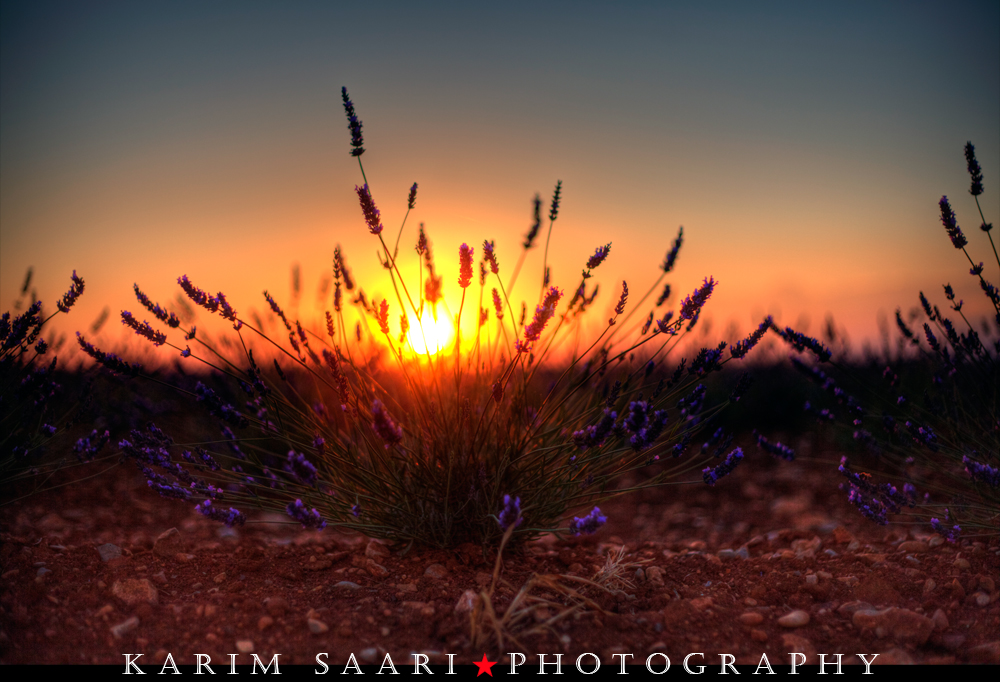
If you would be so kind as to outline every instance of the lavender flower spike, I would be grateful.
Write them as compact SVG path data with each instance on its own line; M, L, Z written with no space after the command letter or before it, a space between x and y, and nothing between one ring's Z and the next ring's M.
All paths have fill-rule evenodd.
M671 248L666 255L665 260L661 267L665 273L669 273L674 267L678 254L683 242L683 226L680 226L677 236Z
M983 178L981 168L975 156L975 149L970 140L965 146L965 156L967 161L967 165L971 178L970 194L977 196L983 193Z
M708 467L703 470L703 478L705 483L713 487L718 480L732 472L744 456L741 448L737 447L729 454L723 462L715 467Z
M347 93L346 87L342 87L342 97L346 114L348 119L348 126L352 135L351 146L355 148L351 150L351 155L357 157L361 156L365 151L363 147L362 124L358 118L355 111L354 106Z
M230 527L245 525L246 520L246 516L241 512L231 507L227 510L218 509L213 507L211 500L207 499L195 506L195 510L199 513L214 520L219 521Z
M417 193L418 183L414 182L410 189L408 197L408 210L412 210L415 206L415 201Z
M375 205L370 192L368 185L367 184L355 187L366 222L372 235L378 235L382 232L383 227L380 221L380 212Z
M557 217L560 206L561 188L562 181L558 180L556 185L551 205L550 214L550 221L554 221Z
M496 257L494 244L490 241L486 240L483 245L485 261L489 263L491 272L494 274L498 274L499 270L498 262Z
M166 334L152 328L145 320L141 323L133 317L131 313L127 311L122 311L121 316L123 324L133 329L137 334L146 338L152 342L154 346L159 346L166 342Z
M681 320L692 320L700 311L700 310L711 295L717 283L712 276L704 280L702 286L697 289L682 302L679 318Z
M461 288L467 288L471 283L473 276L473 264L474 248L468 246L464 242L460 247L460 276L458 282Z
M599 266L606 258L610 250L611 243L609 243L604 246L596 248L594 255L590 257L586 265L587 270L591 270Z
M57 304L57 307L61 312L68 313L70 308L74 305L77 299L84 291L84 280L77 276L75 269L71 277L73 283L67 292Z
M504 495L503 501L504 505L498 516L498 522L502 530L506 531L511 525L518 526L522 523L524 519L521 515L520 504L520 498L518 497L511 499L510 495Z
M516 350L520 353L526 353L530 351L531 345L538 340L545 326L555 313L556 307L563 294L557 287L551 287L547 293L541 305L537 306L533 320L525 329L523 342L519 339L515 343Z
M965 466L965 470L973 480L984 482L994 488L1000 487L1000 470L988 464L981 463L971 459L967 456L963 456L962 462Z
M401 441L403 436L403 431L402 427L393 422L384 405L380 400L374 399L371 410L373 418L372 428L376 433L384 442L386 450Z
M955 248L962 249L967 245L967 241L957 223L956 217L950 206L947 196L942 196L939 205L941 212L941 220Z
M318 511L314 508L307 510L301 499L297 499L293 502L289 503L286 507L286 513L294 519L300 522L304 528L313 528L321 531L327 525Z
M589 535L594 533L603 525L607 522L607 517L601 514L600 509L595 506L591 512L583 518L575 517L569 525L569 529L570 533L576 536L585 534Z

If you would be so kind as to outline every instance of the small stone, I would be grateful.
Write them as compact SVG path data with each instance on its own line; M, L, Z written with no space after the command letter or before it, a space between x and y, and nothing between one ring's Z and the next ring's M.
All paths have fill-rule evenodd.
M235 644L237 651L242 654L248 654L254 652L254 643L250 640L238 640Z
M389 556L390 554L389 550L381 543L374 539L372 539L367 543L365 551L365 556L370 559L377 560Z
M957 557L953 564L956 568L963 569L970 569L970 563L965 559L961 557Z
M662 568L655 566L651 566L646 569L646 577L650 584L657 586L664 586L664 578L665 572Z
M954 599L960 600L964 600L966 593L965 589L957 579L954 579L949 585L950 590Z
M810 640L799 635L793 634L782 634L782 642L786 651L791 652L802 653L806 658L805 665L815 665L818 663L817 650Z
M196 557L196 555L188 553L177 553L174 557L178 562L187 563L193 561Z
M333 587L336 588L344 588L352 590L360 589L360 585L354 582L348 581L340 581L335 583Z
M645 582L645 573L641 567L636 569L634 576L637 583Z
M468 613L473 611L480 603L480 598L473 590L465 590L458 600L454 609L455 613Z
M439 563L435 563L427 566L424 573L424 576L440 580L447 578L448 574L447 568L443 565Z
M818 584L818 576L814 574L809 575L805 576L805 582L810 585L814 585Z
M368 663L375 663L378 658L378 650L374 647L364 648L360 653L360 658L364 661Z
M154 542L153 549L154 553L163 557L170 557L175 555L181 551L181 535L177 528L170 528L159 535Z
M39 568L36 574L36 578L44 578L53 572L44 566Z
M852 621L856 628L873 630L878 637L892 636L898 643L924 645L936 625L932 619L909 610L892 607L880 611L868 610L860 610L854 613Z
M271 597L264 600L264 605L268 612L273 617L280 617L285 614L289 607L288 601L281 597Z
M972 662L995 665L1000 664L1000 641L995 641L973 647L968 651L969 658Z
M216 584L220 584L225 581L226 577L226 573L222 572L214 577L213 579Z
M748 606L755 606L758 604L757 600L751 597L747 597L746 599L745 597L744 603Z
M837 609L837 613L843 616L851 615L860 610L874 610L874 607L870 603L862 601L850 601L843 604Z
M986 576L981 576L979 579L979 589L980 589L988 593L994 592L996 588L993 578Z
M810 621L810 616L808 612L801 610L795 610L778 619L777 623L784 627L789 628L797 628L807 625Z
M165 573L166 572L162 570L156 574L152 576L154 580L158 583L163 584L167 584L167 579Z
M713 606L713 601L711 597L700 597L689 600L691 604L696 610L701 611L707 609Z
M416 585L412 583L408 583L404 584L399 584L395 587L402 593L413 593L417 591Z
M768 638L767 632L759 629L753 629L750 633L751 638L755 641L760 642L766 642Z
M934 622L934 630L941 631L948 629L950 624L946 614L942 609L938 608L934 613L931 620Z
M974 596L974 600L976 605L980 607L984 607L990 604L991 600L989 595L983 592L976 592Z
M385 577L389 575L388 569L382 565L377 563L369 558L365 566L368 573L375 577Z
M123 581L116 581L112 587L112 594L126 604L131 606L142 603L146 603L154 605L158 603L158 593L156 589L148 579L128 579Z
M949 651L957 651L965 642L967 638L965 635L958 633L950 633L942 636L940 640L941 646Z
M937 585L933 578L929 578L924 581L923 592L924 596L929 595L935 589Z
M838 553L834 550L829 548L824 550L823 554L832 558L838 556Z
M853 587L859 584L860 580L854 576L841 576L837 578L838 581L843 583L849 587Z
M945 541L943 537L939 535L933 535L928 541L928 545L930 548L934 548L944 544Z
M262 616L258 622L258 630L263 631L270 627L273 624L274 620L271 616Z
M927 543L920 541L912 540L903 542L896 547L898 551L906 553L922 553L927 552L929 548Z
M737 552L731 549L722 549L717 552L718 557L723 560L733 560L738 558Z
M314 618L312 618L307 621L309 629L312 634L321 634L326 633L330 628L323 622Z
M745 625L756 625L761 623L764 619L763 615L758 612L753 611L743 612L739 617L740 622Z
M111 543L107 543L96 548L102 561L107 562L122 556L121 548Z
M824 571L820 570L822 571L817 571L816 574L819 578L827 580L832 579L833 575L826 571Z
M132 616L125 621L110 628L111 634L117 639L118 639L135 630L138 626L140 621L137 616Z

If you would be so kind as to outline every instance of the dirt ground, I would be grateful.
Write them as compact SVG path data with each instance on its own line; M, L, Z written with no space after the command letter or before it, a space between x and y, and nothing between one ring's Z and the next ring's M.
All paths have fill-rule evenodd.
M380 664L388 652L399 667L412 666L411 652L427 653L429 663L445 663L450 652L458 665L524 650L530 668L538 653L562 653L567 666L582 652L595 652L606 665L618 666L618 652L641 664L651 652L663 652L677 667L687 653L702 652L714 666L723 652L734 655L737 664L757 665L765 652L771 664L788 664L790 652L802 652L813 664L817 654L844 654L844 664L862 664L855 654L879 654L876 663L1000 663L1000 548L996 537L948 543L923 526L876 526L859 515L838 489L834 466L772 461L758 453L712 490L703 484L675 486L624 496L602 507L610 522L591 538L560 540L551 536L504 555L500 581L486 609L477 594L490 587L495 558L470 545L454 551L399 550L359 537L312 531L259 516L239 530L226 528L193 513L193 504L164 500L148 490L138 472L123 465L107 475L0 508L0 663L122 664L122 653L144 653L142 663L162 662L170 652L178 664L192 665L200 652L225 669L229 654L258 654L265 662L278 653L282 664L314 664L317 653L326 652L332 672L340 672L352 652L360 664ZM511 603L534 574L533 590ZM623 548L617 568L600 572ZM603 588L580 581L597 577Z

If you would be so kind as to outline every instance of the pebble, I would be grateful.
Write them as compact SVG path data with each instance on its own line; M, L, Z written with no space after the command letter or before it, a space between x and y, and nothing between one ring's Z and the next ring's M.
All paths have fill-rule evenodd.
M878 637L891 636L898 642L906 644L924 645L935 627L934 621L930 618L906 609L891 607L880 611L870 610L859 610L854 613L852 621L856 628L873 630Z
M756 625L761 623L764 619L763 615L758 612L749 611L744 613L739 616L739 621L745 625Z
M823 553L828 556L832 558L838 556L838 554L835 550L831 549L825 549Z
M181 550L181 535L177 528L170 528L159 535L154 542L153 547L153 552L158 555L164 557L170 557L175 555Z
M132 616L123 622L113 626L110 630L113 636L118 639L135 630L138 626L140 621L137 616Z
M651 566L646 569L646 578L653 586L663 586L665 573L664 569L656 566Z
M259 619L258 624L258 631L264 631L273 624L274 620L271 616L264 616Z
M51 570L43 566L38 569L36 576L43 579L46 575L53 573Z
M949 651L957 651L965 642L967 638L965 635L958 633L950 633L942 636L940 641L942 646Z
M254 645L252 641L248 640L238 640L235 644L237 651L242 654L248 654L254 652Z
M995 641L970 648L968 654L970 660L976 663L982 663L995 665L1000 664L1000 641Z
M636 569L634 576L636 581L640 583L645 581L645 573L641 567Z
M333 587L338 589L338 587L343 588L354 590L360 589L360 585L354 582L348 581L340 581L335 583Z
M837 609L837 613L843 616L851 615L860 610L875 610L873 606L870 603L862 601L850 601L843 604Z
M448 575L448 571L446 567L438 562L427 566L424 573L424 576L436 579L445 579Z
M373 663L377 661L378 657L378 650L374 647L364 648L360 653L360 658L364 661L369 663Z
M945 541L943 537L939 535L933 535L928 541L928 545L931 549L942 545Z
M908 553L923 553L928 551L928 544L921 541L912 540L903 542L897 546L897 551Z
M810 640L798 635L792 634L782 634L782 642L786 651L800 653L804 654L806 658L805 665L815 665L818 663L817 658L817 650ZM801 660L797 656L797 660Z
M158 604L158 593L156 589L148 579L128 579L123 581L116 581L112 586L112 594L126 604L131 606L142 603L146 603L154 605Z
M879 654L873 663L884 665L912 665L916 662L910 653L903 649L898 648L894 648Z
M313 618L312 618L307 621L310 632L314 634L322 634L327 632L329 628L324 622Z
M808 612L801 610L795 610L778 619L777 623L784 627L789 628L797 628L807 625L810 621L810 616Z
M760 642L766 642L768 638L767 632L757 629L753 629L750 633L751 638L755 641Z
M264 605L268 612L273 617L279 617L284 615L288 609L289 605L286 599L279 597L271 597L264 600Z
M990 604L991 600L990 596L983 592L977 592L974 596L975 604L980 607L984 607ZM41 571L46 569L40 569Z
M365 566L368 573L375 577L385 577L389 575L389 572L387 568L370 559L369 559Z
M456 604L454 609L455 613L470 613L480 603L480 598L473 590L465 590Z
M370 559L378 559L388 557L390 553L388 549L381 543L374 539L372 539L367 543L365 551L365 556Z
M167 579L165 573L166 572L162 570L156 574L152 576L155 581L161 584L167 584Z
M222 572L214 577L213 579L216 584L220 584L225 581L226 577L226 573Z
M937 585L933 578L928 578L924 583L923 589L923 593L925 596L931 593L935 589Z
M931 620L934 622L934 629L938 631L947 630L950 624L946 614L942 609L938 608L934 613Z
M957 568L962 569L966 569L970 568L970 563L965 559L961 557L955 558L955 560L953 565Z
M711 597L700 597L689 600L691 604L696 610L701 611L707 609L713 606L713 601Z
M109 543L96 547L102 561L107 562L115 558L121 557L122 555L121 549L117 546Z
M990 593L994 592L996 588L995 585L995 581L991 577L985 576L981 576L979 580L979 588L984 591Z

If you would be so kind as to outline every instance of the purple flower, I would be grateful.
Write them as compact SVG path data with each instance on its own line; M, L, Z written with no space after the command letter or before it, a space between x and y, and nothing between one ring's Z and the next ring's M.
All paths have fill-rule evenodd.
M351 155L355 157L361 156L365 151L363 147L362 124L358 118L355 111L354 106L347 93L346 87L342 87L342 97L346 114L348 119L348 126L351 132L351 145L354 149L351 150Z
M669 273L674 267L678 254L683 242L683 226L680 226L677 236L671 248L667 253L664 262L661 267L665 273ZM662 302L669 294L669 287L665 290L665 294L661 299ZM660 305L661 303L656 304Z
M490 269L493 274L498 274L499 268L498 262L496 258L494 245L490 240L485 240L483 246L485 261L490 264Z
M941 521L936 518L931 518L931 524L932 528L950 542L955 542L961 533L961 527L956 524L950 529L945 529ZM948 519L948 511L946 508L946 522Z
M738 447L728 454L724 461L715 467L709 467L702 470L703 478L705 483L713 487L718 480L732 472L739 463L744 457L742 449Z
M586 534L589 535L594 533L603 525L607 522L607 517L601 514L600 509L595 506L589 514L583 518L575 517L569 525L569 530L571 534L578 536Z
M181 322L173 312L169 313L158 305L153 303L139 288L137 284L134 284L134 291L138 301L158 319L165 323L172 328L177 328Z
M473 277L473 262L474 248L468 246L464 242L460 247L460 276L458 282L461 288L465 288L470 285Z
M226 511L212 507L212 500L205 500L194 507L197 512L211 519L221 522L230 527L245 525L246 518L243 513L231 507Z
M558 180L555 188L549 215L551 221L553 221L557 218L560 205L561 187L561 180Z
M956 217L950 206L947 196L942 196L939 205L941 212L941 220L944 227L955 248L959 249L963 248L967 245L967 241L957 223Z
M534 219L533 223L525 237L523 244L523 248L527 250L531 248L536 238L541 226L541 204L542 204L540 196L536 194L534 201L534 208L533 213Z
M520 339L515 342L515 349L520 353L526 353L530 351L531 345L538 340L544 328L555 313L559 301L563 294L557 287L551 287L547 293L541 305L537 306L533 320L525 329L523 343Z
M506 531L511 525L518 526L525 520L521 517L520 498L518 497L511 499L510 495L504 495L503 502L503 507L498 516L498 522L502 530Z
M380 213L373 201L368 185L355 187L366 222L372 235L378 235L382 232L383 227L380 221Z
M610 250L611 243L609 243L604 246L596 248L594 255L590 257L586 265L587 270L591 270L599 266L606 258Z
M679 319L684 320L693 320L700 310L711 295L717 283L711 276L703 281L703 285L696 290L682 302Z
M396 424L391 418L382 402L376 398L373 402L371 411L373 419L372 428L383 441L387 450L402 441L404 433L402 427Z
M782 330L772 323L771 325L772 329L796 350L801 352L807 349L811 350L821 362L827 362L832 358L832 352L826 346L816 339L795 331L790 326ZM897 319L901 322L901 318L897 315Z
M417 190L418 186L416 182L414 182L410 189L408 199L408 209L412 210L415 206L415 201L417 194Z
M307 510L301 499L297 499L293 502L289 503L286 507L286 513L294 519L300 522L304 528L312 528L320 530L326 527L326 523L318 511L314 508Z
M298 453L294 450L290 450L287 455L287 459L284 469L289 473L298 481L304 485L311 487L316 484L317 476L317 471L314 465L310 463L304 454Z
M351 507L351 512L353 516L357 518L360 517L361 511L361 507L357 504L353 504Z
M606 407L601 418L596 425L589 425L580 430L573 432L572 437L575 445L582 451L594 447L600 447L611 432L617 417L617 412L611 410Z
M772 318L769 315L760 326L745 339L740 341L734 346L730 346L730 353L733 358L740 359L744 357L761 339L769 328L773 326Z
M975 156L975 150L973 145L970 140L965 146L965 156L967 161L967 165L971 178L971 183L970 194L977 196L983 193L983 178L981 168Z
M73 451L81 462L88 462L93 460L99 452L110 440L110 435L108 431L104 431L104 433L99 435L97 431L93 430L89 436L78 439L73 448Z
M664 288L656 303L656 308L664 304L670 296L671 292L671 286L668 282Z
M865 517L873 521L879 525L888 525L888 510L884 504L876 497L869 497L863 494L858 488L851 483L848 498L851 503L854 504Z
M42 355L46 353L48 349L48 343L43 339L39 339L35 346L35 350L37 354Z
M120 358L112 354L101 351L85 340L81 334L77 332L78 342L82 350L106 368L115 373L126 376L133 377L138 376L143 366L136 363L127 363Z
M193 285L185 274L178 278L178 283L191 300L213 313L218 312L219 304L215 298L211 297L204 291Z
M771 442L762 435L757 435L757 444L758 448L763 449L775 457L781 459L788 461L792 461L796 458L794 449L779 442Z
M493 287L492 292L493 302L496 316L498 320L503 320L503 305L499 294L497 289Z
M137 334L146 338L153 343L154 346L159 346L166 342L166 334L154 329L145 320L141 323L136 320L129 311L122 311L121 316L123 324L133 329Z
M962 462L965 466L965 470L973 480L984 482L994 488L1000 487L1000 470L987 464L981 463L971 459L967 456L963 456Z
M84 290L84 280L77 276L75 269L71 276L73 283L68 291L57 304L57 307L61 312L68 313L70 308L74 305L76 301L82 294Z

